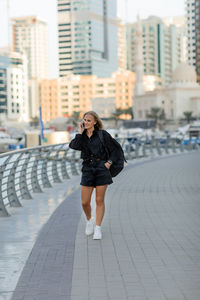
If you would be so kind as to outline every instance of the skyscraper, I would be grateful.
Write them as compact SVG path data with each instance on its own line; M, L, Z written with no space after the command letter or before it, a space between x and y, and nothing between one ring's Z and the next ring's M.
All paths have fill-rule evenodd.
M153 16L141 21L142 31L142 40L143 44L142 49L143 58L144 74L155 75L160 77L164 86L168 85L172 79L172 75L173 71L180 62L186 60L186 28L183 21L177 20L163 20L158 17ZM135 72L136 70L135 59L137 47L136 42L136 34L137 22L132 24L127 24L127 51L128 69Z
M121 70L126 70L127 68L127 58L126 35L126 25L122 23L120 19L118 19L118 69Z
M95 75L103 77L107 77L111 75L112 72L118 70L118 42L117 29L116 0L100 0L96 1L86 0L57 0L58 14L59 58L59 75L64 76L69 74L90 75Z
M37 116L39 112L39 86L38 81L42 78L48 78L48 46L47 27L47 22L41 19L36 16L29 16L27 17L12 18L13 26L12 24L13 32L13 50L17 52L21 53L27 56L28 62L28 68L29 90L29 100L30 116L33 117Z
M189 64L194 66L196 68L197 76L197 80L200 84L200 0L186 0L186 6L187 26L188 47L188 60Z
M196 0L195 5L195 24L196 32L195 30L196 36L196 64L197 80L200 84L200 0Z
M187 0L186 3L187 21L187 28L188 46L187 44L188 52L188 60L189 64L195 66L196 64L196 34L195 15L195 0Z

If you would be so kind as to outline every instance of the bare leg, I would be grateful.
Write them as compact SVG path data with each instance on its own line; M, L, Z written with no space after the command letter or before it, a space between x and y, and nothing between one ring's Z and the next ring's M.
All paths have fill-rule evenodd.
M104 199L106 190L108 185L103 185L105 186L96 186L96 224L97 226L101 226L102 221L104 214L105 208Z
M86 216L87 220L90 220L91 216L91 198L94 187L85 186L81 186L81 194L82 206Z

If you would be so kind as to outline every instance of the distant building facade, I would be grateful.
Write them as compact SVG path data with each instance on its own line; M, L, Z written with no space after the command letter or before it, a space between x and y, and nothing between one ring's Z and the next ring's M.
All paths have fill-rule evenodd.
M40 86L40 95L43 118L45 122L53 118L73 115L73 112L80 112L82 113L92 109L92 99L102 99L103 103L105 103L107 98L110 104L110 99L114 99L115 104L115 108L120 108L124 109L130 107L132 107L135 81L135 74L129 71L123 72L118 71L113 73L111 77L107 78L99 77L92 75L85 76L77 75L70 75L53 80L42 80Z
M77 1L73 0L57 0L58 20L59 67L59 76L61 77L72 74L79 75L94 75L104 77L108 77L112 75L110 74L118 69L118 49L117 22L116 0L100 0L96 1L84 0Z
M179 63L187 59L186 54L186 26L184 23L184 18L162 19L158 17L153 16L141 21L142 33L142 40L143 46L142 50L143 60L143 70L145 75L153 75L158 76L161 78L163 86L167 86L172 80L172 76L173 72ZM127 65L128 69L134 72L136 71L135 59L137 46L135 40L136 42L136 32L137 22L132 24L127 24Z
M200 87L196 81L196 73L194 67L189 65L186 63L182 63L174 70L172 82L169 86L157 89L153 90L155 91L146 92L142 95L134 96L134 112L135 120L144 120L151 111L151 107L159 107L163 109L165 113L167 119L178 120L184 117L184 111L192 111L194 116L200 118Z
M28 87L27 66L27 62L26 57L18 53L9 51L4 49L0 49L0 120L7 120L22 121L27 122L29 118L28 105Z
M127 70L127 53L126 36L126 25L122 23L120 19L118 19L118 70Z
M195 35L196 33L196 64L197 80L200 85L200 0L196 0L195 5L195 18L196 30Z
M188 60L189 64L195 66L196 64L196 33L195 14L195 4L196 0L186 0L186 10L187 24L187 28L188 46L187 44L188 50Z
M186 8L187 26L188 46L188 60L189 64L194 66L196 68L197 76L197 80L200 84L200 0L186 0Z
M28 62L28 68L29 90L29 104L30 116L33 117L38 116L39 112L39 82L41 78L48 78L49 73L48 58L48 46L47 23L43 20L36 16L28 16L26 17L20 17L12 19L13 39L13 50L27 56Z
M92 109L93 106L98 107L101 113L104 106L104 111L103 116L109 117L108 115L114 112L116 108L126 109L132 107L133 103L134 91L136 79L135 73L128 71L118 71L113 73L111 77L107 78L103 78L92 75L85 76L81 75L70 75L56 79L43 79L40 84L40 99L42 110L43 120L48 121L55 118L65 116L67 117L73 115L74 112L78 112L82 113ZM144 86L146 91L151 91L160 86L160 78L152 75L148 75L143 77ZM107 103L109 107L105 107ZM115 105L113 106L113 100ZM102 105L100 104L102 100Z

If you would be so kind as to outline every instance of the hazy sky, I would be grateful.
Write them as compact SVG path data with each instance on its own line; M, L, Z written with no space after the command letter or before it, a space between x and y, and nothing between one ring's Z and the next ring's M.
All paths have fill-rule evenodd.
M57 43L57 23L56 0L9 0L10 4L10 16L13 17L27 15L33 15L37 14L47 20L48 24L49 39L50 73L51 78L58 76L58 72ZM166 1L160 0L118 0L118 14L123 20L134 21L136 20L136 15L139 13L142 19L150 15L156 15L161 17L168 16L177 16L184 15L185 11L185 0L170 0ZM7 27L7 13L6 6L7 0L0 0L0 47L5 46L8 40ZM125 3L127 3L127 10L125 7ZM92 0L95 1L100 1L98 0Z

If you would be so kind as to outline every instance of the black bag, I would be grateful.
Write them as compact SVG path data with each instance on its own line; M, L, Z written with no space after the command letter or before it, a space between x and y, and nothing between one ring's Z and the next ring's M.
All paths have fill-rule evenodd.
M109 169L110 172L112 177L114 177L116 176L123 170L124 166L124 162L127 162L124 156L124 153L122 148L120 144L113 138L112 137L112 142L114 145L116 149L115 153L116 157L116 159L112 164ZM106 151L107 155L107 160L109 157L109 152L105 144L103 133L100 129L98 132L98 135Z

